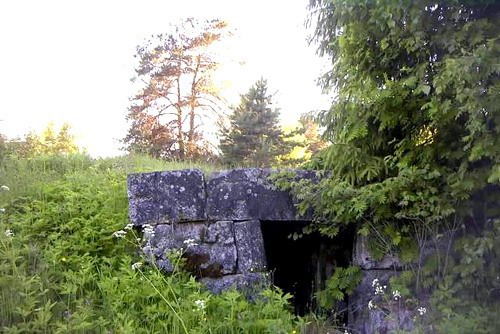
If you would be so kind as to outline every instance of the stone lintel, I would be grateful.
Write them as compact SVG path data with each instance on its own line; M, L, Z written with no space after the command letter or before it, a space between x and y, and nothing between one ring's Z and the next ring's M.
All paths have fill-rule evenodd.
M303 217L297 217L297 212L294 201L289 193L281 190L277 189L269 178L272 174L280 172L272 169L248 168L218 172L211 175L208 180L207 185L207 215L210 220L222 220L226 219L235 221L252 220L284 221L307 220L311 220L311 216ZM313 179L316 177L316 173L312 171L295 171L297 174L297 178L306 178Z

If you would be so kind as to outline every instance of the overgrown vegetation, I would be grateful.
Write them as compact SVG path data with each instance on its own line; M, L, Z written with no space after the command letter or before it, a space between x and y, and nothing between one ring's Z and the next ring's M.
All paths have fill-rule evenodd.
M315 133L305 140L303 149L315 153L308 167L325 171L321 182L278 180L280 187L291 189L300 202L300 213L313 208L315 221L304 232L318 231L327 236L336 236L349 226L356 225L359 235L369 239L368 247L376 260L397 252L406 270L390 280L390 289L373 280L377 296L365 307L380 310L388 317L406 301L413 302L413 313L426 314L425 321L414 328L417 333L494 333L500 326L500 160L500 92L499 37L500 5L494 0L454 0L443 2L424 0L311 0L315 31L313 39L319 44L319 52L332 58L332 68L321 80L324 90L337 93L330 109L319 114L319 125L325 129L325 143L317 140ZM241 292L231 291L218 296L211 295L183 270L183 262L177 253L177 267L171 275L163 275L139 253L140 231L115 234L127 225L126 172L177 169L186 166L140 157L95 160L83 155L58 155L76 152L66 126L57 137L49 127L42 137L28 136L23 144L27 154L0 136L0 221L0 327L4 333L73 332L153 333L285 333L303 328L303 320L291 315L287 296L275 290L265 290L261 297L250 303ZM138 48L139 66L136 74L147 81L130 106L128 118L132 124L124 143L131 152L137 151L165 159L213 159L213 153L199 128L203 114L218 114L219 97L209 78L216 64L206 52L209 45L220 39L226 23L216 20L190 35L184 33L160 35ZM277 111L270 108L265 81L259 81L243 98L231 119L232 128L224 132L221 148L228 165L270 166L292 158L285 158L283 132L276 127ZM355 290L363 275L357 267L337 268L323 290L316 294L318 304L329 310ZM194 19L185 22L193 27Z
M0 185L4 185L0 193L0 317L0 328L3 333L236 333L289 333L300 326L299 319L290 312L289 297L275 290L266 290L253 302L248 301L242 292L230 291L217 296L212 295L182 269L183 262L178 258L176 271L166 276L138 253L141 232L131 230L121 239L115 232L127 226L126 172L177 169L189 166L185 164L170 164L143 157L129 157L95 160L83 155L66 156L42 156L31 159L7 159L1 166Z
M330 109L321 114L320 119L331 145L316 156L310 167L326 170L327 177L317 185L302 181L292 186L297 197L302 200L301 209L314 208L316 220L312 228L328 235L337 235L346 225L357 224L361 235L370 236L372 253L379 258L391 252L398 252L413 275L413 292L424 296L432 293L429 303L433 305L432 321L427 330L443 333L495 332L498 328L499 258L498 227L499 223L500 109L499 27L500 7L496 1L450 1L438 3L426 0L412 1L334 1L312 0L311 4L316 22L315 39L319 44L320 53L332 57L332 68L321 82L325 90L336 90L337 96Z

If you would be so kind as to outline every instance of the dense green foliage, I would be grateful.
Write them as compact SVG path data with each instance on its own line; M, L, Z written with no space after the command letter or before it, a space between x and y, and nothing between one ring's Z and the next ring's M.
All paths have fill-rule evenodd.
M414 269L417 289L433 288L436 295L443 294L435 315L450 322L467 316L465 312L482 312L484 321L471 323L479 332L491 330L496 324L499 265L498 229L500 189L500 42L500 5L494 1L450 1L438 3L427 0L408 1L370 0L313 0L311 4L316 22L315 39L319 44L320 53L332 57L332 69L322 78L323 89L335 91L336 97L330 109L319 115L331 145L315 157L312 167L326 170L328 177L317 186L302 181L295 185L295 193L302 201L301 210L313 207L316 221L313 227L328 235L335 235L348 224L357 224L360 233L372 237L371 249L377 257L397 250L409 267ZM436 256L418 258L418 250L435 244ZM453 327L457 323L439 329L442 333Z
M314 118L314 113L312 112L302 114L296 126L284 126L285 142L290 145L290 152L287 153L279 157L279 166L284 166L299 167L307 163L312 159L310 158L328 145L322 138L321 131L318 124Z
M0 328L2 333L276 333L289 333L300 324L289 310L288 296L273 290L267 290L254 302L249 302L242 293L231 291L218 296L212 295L182 269L183 262L179 257L177 269L170 275L165 275L138 254L141 232L130 229L124 238L116 238L113 233L125 227L128 221L127 213L126 172L191 167L186 165L163 163L152 159L136 157L96 160L80 155L68 156L42 156L31 159L9 159L0 166L0 185L5 185L0 193L0 246Z
M461 217L469 216L475 202L470 199L479 197L484 205L483 216L476 215L474 219L485 221L485 216L492 217L499 215L491 201L498 192L500 160L500 94L498 53L499 49L499 7L493 5L471 6L451 2L447 5L437 5L431 1L314 1L313 5L320 11L316 37L321 43L321 51L333 57L333 69L325 76L323 84L336 90L339 94L330 110L321 115L327 138L333 143L321 155L318 166L331 171L332 177L324 183L317 209L336 225L362 220L367 224L386 222L398 223L414 221L425 222L441 221L455 213Z
M240 104L229 117L230 123L229 127L221 129L221 141L220 148L222 152L224 162L232 166L268 167L277 161L277 157L287 152L289 148L285 141L283 132L279 126L279 110L271 107L272 103L272 95L267 92L267 81L261 78L252 86L246 94L241 96L241 100Z
M320 306L326 309L332 309L335 305L335 303L344 299L345 293L352 294L361 281L361 270L357 267L351 266L346 268L338 267L335 270L334 274L327 280L325 288L317 292L316 297Z

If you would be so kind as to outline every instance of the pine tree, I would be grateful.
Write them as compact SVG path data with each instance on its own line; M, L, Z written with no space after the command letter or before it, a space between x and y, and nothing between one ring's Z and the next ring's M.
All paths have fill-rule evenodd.
M220 148L223 154L223 159L225 163L234 166L244 166L267 167L271 166L279 155L286 153L287 149L287 145L284 140L284 135L278 124L279 120L279 110L275 108L271 108L272 102L272 94L268 94L267 80L260 79L252 86L246 94L241 96L241 100L240 104L229 118L230 122L229 129L223 128Z
M220 112L221 98L212 78L218 64L213 48L215 43L223 39L227 31L227 23L220 20L200 20L189 18L171 26L168 32L153 36L137 47L138 64L134 80L143 83L138 92L131 100L127 119L130 123L130 128L123 142L127 151L144 153L157 157L168 159L195 159L210 156L203 133L202 127Z

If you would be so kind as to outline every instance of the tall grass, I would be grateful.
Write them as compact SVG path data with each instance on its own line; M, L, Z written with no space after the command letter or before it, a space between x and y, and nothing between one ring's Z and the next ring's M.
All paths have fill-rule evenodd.
M0 184L11 189L0 192L0 208L5 210L0 216L0 331L5 333L290 333L300 328L300 320L291 314L288 297L275 290L265 290L260 298L250 303L240 292L232 291L216 296L212 295L182 269L182 260L175 272L167 276L153 266L147 266L139 251L140 234L131 231L123 238L114 238L113 233L127 225L126 174L132 172L190 168L200 168L209 174L214 167L182 163L167 163L142 156L132 156L108 159L93 159L84 155L44 156L33 159L6 159L0 167Z

